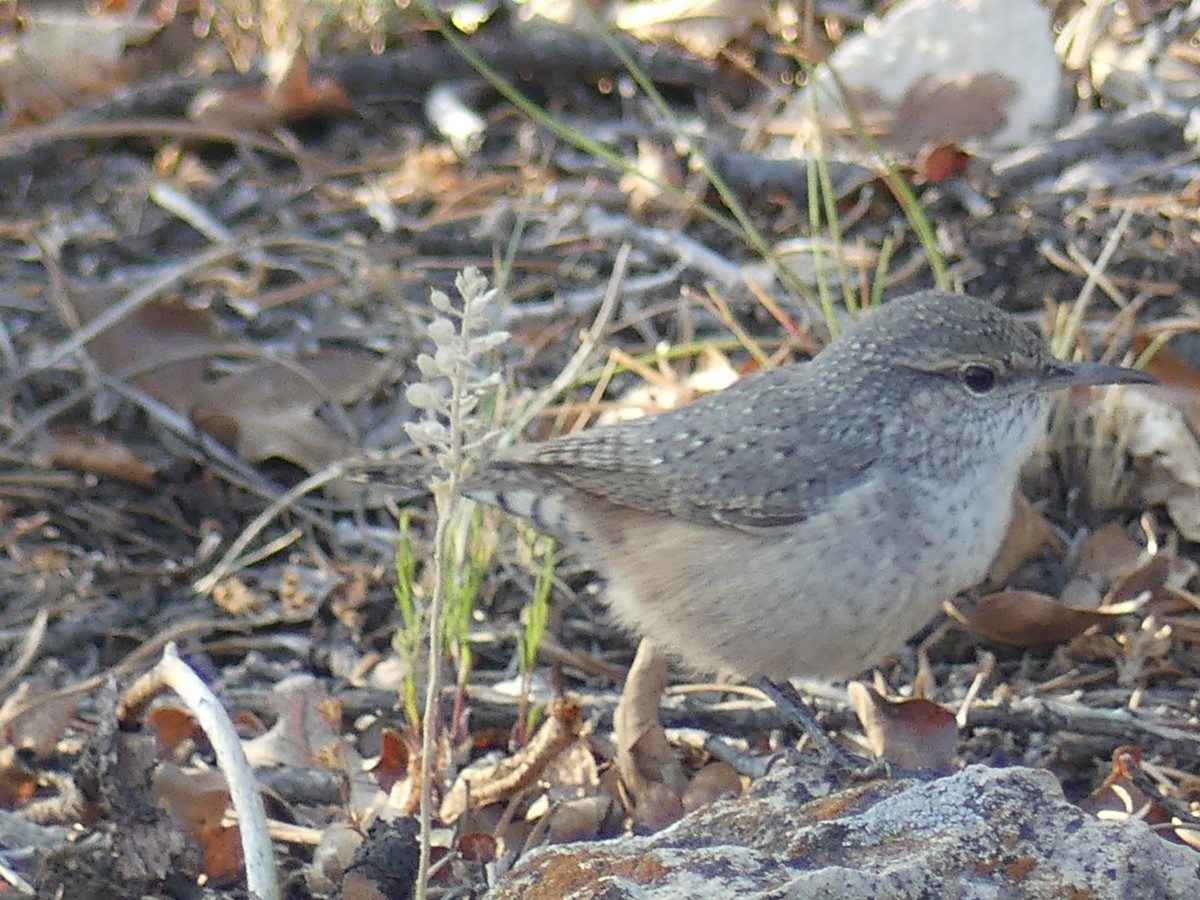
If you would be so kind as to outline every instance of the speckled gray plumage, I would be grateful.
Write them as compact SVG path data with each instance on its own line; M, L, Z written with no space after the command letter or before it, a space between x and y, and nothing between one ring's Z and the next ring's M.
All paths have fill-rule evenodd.
M515 447L494 461L497 469L540 471L570 485L622 505L696 521L752 526L786 525L803 518L834 494L860 482L872 467L887 459L916 466L932 447L908 445L923 436L893 416L904 407L908 373L954 373L960 361L985 354L1000 342L1008 348L1010 379L1019 383L1025 374L1010 374L1019 365L1039 367L1051 358L1037 332L981 300L926 292L898 300L866 318L809 363L783 367L744 378L726 390L702 398L686 407L540 444Z
M758 374L680 409L504 452L469 482L466 493L502 508L583 549L609 581L609 600L622 620L700 668L729 667L748 675L852 674L892 651L936 612L937 603L981 578L1004 537L1019 471L1044 429L1052 386L1139 379L1113 367L1080 369L1054 359L1036 331L982 300L928 291L892 301L859 321L810 362ZM995 376L986 392L970 388L981 367Z

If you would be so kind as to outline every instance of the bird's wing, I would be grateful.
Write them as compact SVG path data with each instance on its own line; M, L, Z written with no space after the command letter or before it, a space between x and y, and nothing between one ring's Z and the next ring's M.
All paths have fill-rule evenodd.
M827 505L828 498L866 480L874 460L863 453L864 446L878 446L878 441L862 440L871 423L861 417L840 418L829 414L827 398L814 396L809 379L797 378L795 370L777 370L744 380L726 390L701 399L686 408L533 445L514 448L495 461L506 469L524 468L546 474L577 489L620 505L706 524L721 524L743 530L771 529L801 521Z

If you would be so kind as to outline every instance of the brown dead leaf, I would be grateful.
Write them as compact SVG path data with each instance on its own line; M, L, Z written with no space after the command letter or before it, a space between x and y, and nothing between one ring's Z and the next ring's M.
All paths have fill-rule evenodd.
M562 803L552 809L546 834L548 843L564 843L591 840L604 833L613 816L616 807L613 797L605 792L593 797L586 797Z
M1166 554L1157 554L1148 558L1135 570L1130 572L1113 586L1105 598L1105 606L1111 606L1138 601L1148 601L1154 599L1165 589L1171 570L1171 560Z
M23 806L33 798L38 786L38 770L32 766L33 753L23 752L17 747L10 744L0 748L0 805L7 811Z
M1038 557L1043 547L1050 547L1057 554L1061 556L1065 548L1045 517L1018 491L1014 493L1012 518L1003 543L988 573L985 584L997 586L1004 585L1024 566Z
M948 78L931 74L914 81L895 107L888 142L894 148L914 151L930 144L954 144L973 139L987 138L997 133L1007 124L1008 112L1018 95L1020 87L1013 80L997 72L984 72Z
M212 770L187 772L172 763L164 762L157 767L153 775L153 789L158 805L202 847L202 869L214 884L229 883L238 877L241 867L241 851L240 838L236 826L222 824L230 802L228 789L221 772Z
M1113 820L1139 819L1152 826L1164 826L1170 824L1183 824L1181 819L1172 815L1160 798L1155 782L1142 771L1141 749L1132 745L1116 748L1113 754L1110 774L1099 788L1078 804L1081 808L1099 818ZM1192 827L1171 828L1155 827L1156 833L1173 842L1200 849L1200 834Z
M581 738L556 756L546 767L538 781L541 794L528 805L524 817L529 823L549 815L549 821L544 824L553 842L553 835L569 833L594 836L606 824L614 802L613 794L600 794L600 775L589 741ZM508 843L517 838L516 834L506 834L504 838Z
M956 759L958 729L954 714L940 705L925 699L890 700L865 683L852 681L848 686L850 699L866 735L870 747L875 756L899 767L911 770L926 769L937 771L950 771Z
M1183 357L1177 353L1167 343L1159 346L1153 355L1145 363L1144 370L1158 379L1160 385L1169 389L1180 389L1200 398L1200 371ZM1131 340L1131 352L1138 357L1158 339L1158 335L1148 331L1140 331Z
M195 122L221 128L262 132L268 132L278 127L319 118L351 116L355 113L354 105L342 87L329 77L310 81L307 57L298 52L291 67L278 84L269 83L263 86L209 91L198 94L187 112Z
M183 741L192 740L204 734L188 710L181 706L163 704L155 707L146 713L144 720L154 732L160 752L169 755Z
M1103 784L1079 804L1083 810L1101 817L1107 812L1115 812L1125 816L1137 816L1140 809L1150 816L1147 821L1154 824L1166 821L1165 810L1152 811L1155 804L1133 781L1132 771L1141 765L1141 749L1133 746L1121 746L1113 752L1111 769Z
M948 179L965 175L973 156L954 144L938 144L921 149L916 158L916 167L925 183L937 183Z
M1081 634L1092 626L1109 623L1117 616L1126 614L1129 610L1086 609L1067 605L1050 596L1031 591L1014 590L989 594L970 604L960 600L948 605L951 613L967 630L986 640L1018 647L1031 647L1063 643Z
M495 861L497 854L497 840L489 834L481 832L468 832L460 837L458 843L458 850L463 859L472 863L485 864Z
M340 711L330 707L331 700L319 682L311 676L297 675L278 683L272 691L272 703L279 717L268 732L244 743L246 757L253 766L271 766L286 765L306 767L332 755L339 758L343 745L340 733Z
M352 349L328 347L300 357L298 364L308 371L311 380L282 365L268 362L202 388L190 414L195 425L236 451L245 460L256 463L273 458L289 461L307 472L316 471L344 454L349 438L333 429L318 417L317 410L326 402L348 403L358 398L364 390L377 384L387 363L375 354Z
M661 782L648 782L636 797L633 813L633 819L638 828L654 833L660 831L680 820L685 813L680 794Z
M405 736L390 728L383 728L380 735L381 746L379 756L365 766L366 770L372 773L383 792L390 792L397 781L410 775L410 769L419 755L419 748L413 748Z
M1110 581L1120 578L1133 571L1142 563L1146 552L1144 547L1129 537L1123 524L1119 522L1113 522L1089 534L1080 550L1076 574L1088 576L1097 575Z
M179 298L154 302L138 308L99 334L89 344L91 356L102 370L118 377L127 377L138 388L182 414L187 414L203 385L209 358L235 347L226 337L224 330L210 310L190 308ZM112 299L91 293L81 293L73 298L73 304L82 324L90 322L108 309Z
M809 129L820 128L852 137L866 125L891 150L911 151L931 143L985 142L994 146L1020 146L1041 130L1051 126L1058 115L1061 63L1054 49L1049 17L1045 7L1034 0L1010 0L997 4L965 4L951 0L910 0L892 5L879 18L839 43L825 65L814 68L805 87L791 99L786 113L797 137L790 148L800 156Z
M1140 543L1130 538L1121 524L1114 522L1088 536L1082 545L1075 573L1063 590L1062 599L1077 608L1105 608L1111 612L1115 608L1177 610L1179 605L1175 598L1170 597L1167 589L1173 582L1181 585L1187 583L1195 572L1195 564L1178 558L1165 551L1150 554Z

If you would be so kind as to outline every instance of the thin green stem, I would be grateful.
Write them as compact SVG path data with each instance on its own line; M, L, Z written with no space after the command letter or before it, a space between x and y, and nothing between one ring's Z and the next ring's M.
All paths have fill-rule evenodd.
M427 667L427 682L422 727L422 748L419 822L420 826L419 860L415 900L426 900L431 859L432 805L432 786L437 735L440 729L439 698L443 640L443 617L446 600L446 568L451 562L449 558L449 530L459 498L459 477L464 465L463 446L463 401L468 373L464 361L469 340L464 322L462 336L463 354L455 366L454 375L451 379L451 394L448 419L449 431L447 454L444 460L445 480L434 485L434 494L437 517L434 544L435 572L429 615L429 645Z

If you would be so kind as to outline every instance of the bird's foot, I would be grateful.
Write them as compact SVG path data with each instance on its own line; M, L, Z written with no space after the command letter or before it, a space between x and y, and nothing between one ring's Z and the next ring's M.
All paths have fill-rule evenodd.
M827 732L817 721L810 706L789 683L757 678L754 683L776 706L784 717L799 727L812 742L824 762L843 782L861 783L879 779L913 779L925 781L939 777L939 773L932 770L911 770L897 766L883 759L871 760L850 753L834 741ZM781 755L784 762L794 761L790 751ZM776 760L768 764L767 770L773 767Z

